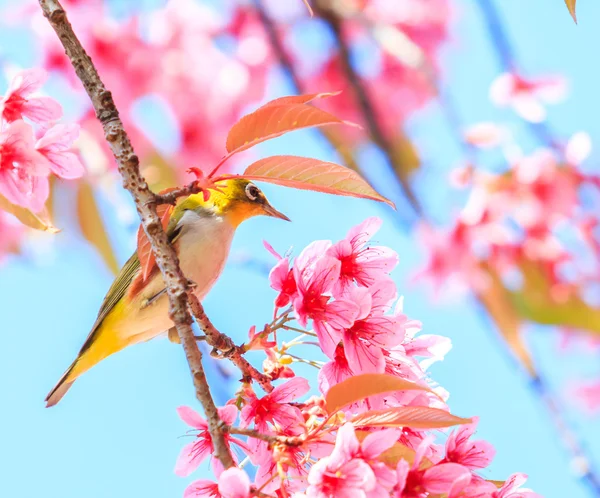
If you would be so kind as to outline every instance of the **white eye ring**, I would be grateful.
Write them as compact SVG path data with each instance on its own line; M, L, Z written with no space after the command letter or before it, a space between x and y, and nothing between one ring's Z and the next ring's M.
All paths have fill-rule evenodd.
M252 201L254 201L258 198L260 191L254 184L250 183L245 187L245 192L247 197Z

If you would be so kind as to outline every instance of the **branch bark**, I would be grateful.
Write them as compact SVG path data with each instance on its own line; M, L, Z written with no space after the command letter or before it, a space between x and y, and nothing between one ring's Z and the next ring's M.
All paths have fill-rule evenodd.
M166 286L170 305L169 314L175 325L186 355L197 396L203 407L208 421L215 454L227 469L235 464L234 463L221 430L218 413L210 392L202 364L202 355L198 348L191 325L192 319L188 309L188 283L181 271L177 255L168 240L156 211L157 197L152 193L139 169L139 160L134 151L111 95L102 82L92 61L85 51L73 30L65 11L57 0L39 0L40 7L59 38L69 58L91 101L118 166L118 170L123 178L123 186L132 194L143 228L147 235Z

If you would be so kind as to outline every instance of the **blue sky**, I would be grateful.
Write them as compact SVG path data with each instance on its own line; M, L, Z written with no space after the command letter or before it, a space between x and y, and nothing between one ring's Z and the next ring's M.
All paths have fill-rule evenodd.
M0 375L3 397L0 414L0 496L61 498L156 497L179 496L191 479L180 479L171 472L179 449L187 442L185 425L178 419L175 408L182 404L197 406L182 349L161 339L128 349L112 357L82 377L56 409L44 409L43 398L74 357L94 321L97 310L112 277L92 248L77 233L65 212L62 233L56 236L50 256L12 258L0 268ZM386 220L376 242L396 248L402 261L393 275L405 300L405 313L424 322L424 332L450 336L454 346L444 362L432 367L432 377L451 392L450 405L455 414L481 417L478 435L496 445L497 457L484 477L498 480L520 470L530 475L529 485L548 498L582 498L590 495L570 471L570 464L542 405L531 394L519 369L507 359L500 342L469 300L435 303L426 287L409 283L409 278L423 264L424 256L413 235L400 231L391 210L371 202L263 186L271 202L294 221L290 224L271 219L254 219L241 226L234 242L233 255L250 254L267 262L270 258L261 245L264 238L282 252L292 245L297 252L313 239L341 239L350 227L375 214ZM595 140L599 131L596 108L600 74L591 56L592 47L600 46L600 5L596 2L580 2L580 26L575 28L561 0L497 0L522 63L528 74L562 72L571 79L572 91L568 102L550 109L550 120L562 134L587 129ZM492 119L509 122L528 148L534 144L508 111L494 109L487 100L487 89L498 70L474 0L460 0L457 4L452 43L444 50L443 65L444 80L466 123ZM232 261L204 304L216 326L241 341L252 324L263 324L271 316L273 295L263 273ZM435 218L443 221L462 201L442 187L448 171L461 157L434 104L411 123L410 133L422 149L427 166L418 176L418 190ZM537 360L558 391L572 375L599 374L592 357L565 358L556 353L557 338L548 329L532 328L527 335ZM264 153L289 153L333 159L330 152L312 132L298 132L262 148ZM23 36L0 31L0 57L24 66L36 63ZM572 410L568 415L571 425L584 436L589 450L600 462L600 437L597 421ZM115 224L114 239L119 245L119 259L123 263L133 249L133 227ZM209 362L220 403L230 395L236 376L226 383ZM280 74L272 76L271 96L288 91ZM366 150L361 157L379 171L377 153ZM0 0L0 6L16 5L18 0Z

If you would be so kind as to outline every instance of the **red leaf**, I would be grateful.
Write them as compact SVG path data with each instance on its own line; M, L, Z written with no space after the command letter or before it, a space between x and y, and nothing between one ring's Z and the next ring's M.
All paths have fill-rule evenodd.
M281 97L270 101L265 104L256 110L262 109L269 106L276 105L300 104L304 104L312 101L318 98L324 98L338 95L342 92L339 91L335 92L331 92L311 94L300 95L290 96Z
M300 129L335 124L348 124L354 126L359 126L342 120L327 112L305 103L316 98L333 95L334 94L313 94L311 95L284 97L266 104L252 113L241 118L230 130L227 138L226 147L229 156L247 149L259 143L282 135L288 132Z
M356 426L383 427L409 427L415 429L432 429L449 427L454 425L471 423L472 420L455 416L448 412L437 408L432 408L420 406L400 406L382 410L375 410L362 413L352 419L352 423Z
M429 388L398 377L385 374L362 374L357 376L351 377L337 384L330 388L326 395L326 405L328 413L332 414L344 406L374 395L397 391L414 390L419 390L431 392Z
M151 245L141 225L139 226L137 237L137 250L142 272L141 274L142 282L145 282L150 274L152 269L155 265L155 258L152 252ZM169 205L161 205L157 207L157 213L161 219L163 228L165 231L168 225L173 206Z
M364 180L356 172L340 165L315 159L296 156L272 156L260 160L248 166L243 175L248 179L267 182L294 188L339 195L370 199L386 203L395 208L392 202L379 194Z

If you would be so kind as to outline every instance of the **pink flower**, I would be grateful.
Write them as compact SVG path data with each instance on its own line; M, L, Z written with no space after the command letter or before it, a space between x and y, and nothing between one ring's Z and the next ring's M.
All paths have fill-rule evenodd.
M74 179L83 176L85 171L83 166L77 156L70 150L79 133L79 125L75 124L65 125L58 124L47 130L43 137L38 140L35 147L49 162L51 171L59 177L67 179Z
M368 497L383 496L389 496L389 492L396 484L397 480L394 472L384 463L377 459L381 454L389 449L398 441L401 431L397 429L387 429L370 433L366 437L360 444L357 438L354 427L351 423L347 422L338 431L335 447L330 457L332 461L344 462L359 458L369 465L375 477L376 481L374 489L369 492Z
M340 340L343 328L351 327L358 312L358 306L352 301L341 299L331 301L330 291L338 280L341 265L339 260L328 256L318 258L305 250L296 260L294 266L294 274L298 289L298 294L293 301L293 305L298 321L302 326L306 326L308 319L312 319L314 328L324 353L331 358Z
M218 483L208 480L201 479L193 482L188 486L184 492L183 498L197 498L201 497L210 498L250 498L250 480L245 472L236 467L233 467L223 471L220 475Z
M218 485L217 483L209 480L202 479L194 481L188 485L184 491L183 498L222 498L222 496L219 492Z
M36 97L28 98L31 94L40 89L47 78L47 73L42 69L35 68L21 71L14 77L7 93L0 103L0 109L2 118L8 122L22 120L24 116L37 123L43 123L52 121L60 118L62 114L62 109L59 103L53 99L48 97Z
M10 202L26 207L36 212L41 211L49 193L49 187L47 177L49 170L48 160L33 148L33 133L31 127L23 121L19 120L12 123L0 134L0 194L4 195Z
M203 460L214 453L213 443L209 431L207 421L190 408L185 406L177 407L177 411L180 417L185 423L199 431L194 442L188 444L183 447L177 460L175 468L175 473L180 476L185 477L192 473L200 464ZM218 409L220 419L227 425L232 425L236 418L238 409L233 405L228 405ZM234 443L246 450L246 444L225 433L225 439L228 444ZM222 464L213 455L212 462L213 466L217 475L223 470Z
M463 426L451 433L446 442L446 457L444 461L458 463L472 470L484 468L489 466L495 454L495 450L490 442L484 441L477 441L473 442L469 440L474 433L478 422L478 418L474 416L473 423Z
M516 74L503 73L492 84L490 91L490 98L496 105L504 107L510 106L525 120L536 123L542 122L546 118L545 103L559 103L567 93L567 82L562 76L545 77L534 80L528 80Z
M333 360L324 365L319 372L318 379L319 390L324 394L326 394L332 386L337 384L348 378L350 378L353 374L348 364L345 354L343 344L340 343L336 348L333 356Z
M281 308L287 306L295 296L297 292L297 287L294 275L293 269L289 267L289 258L281 258L271 270L269 274L269 280L272 288L280 292L279 293L275 301L275 308Z
M404 324L408 322L404 315L384 315L383 313L388 310L390 301L395 298L395 284L389 280L381 280L368 289L354 288L350 293L359 306L360 310L353 325L349 328L344 329L342 336L345 354L350 368L355 374L368 373L383 373L385 369L385 362L383 350L396 346L403 341L405 333Z
M527 475L522 473L516 473L511 476L504 484L502 487L493 494L493 498L542 498L540 495L528 489L520 488L525 482L527 478Z
M257 430L267 430L267 423L276 424L284 428L291 426L303 420L302 415L299 409L288 403L309 392L310 387L306 379L300 377L296 377L274 388L272 392L259 399L256 396L253 392L249 391L249 401L243 408L241 412L241 423L242 427L248 427L254 420Z
M379 280L389 280L389 274L398 263L398 254L386 247L365 247L368 242L381 226L383 220L373 217L350 229L345 239L337 243L328 249L327 254L339 260L341 264L339 279L334 288L334 295L340 295L351 286L354 281L360 286L369 287Z
M421 461L429 447L433 438L429 436L423 440L417 449L412 467L406 460L400 460L396 469L398 482L392 495L398 498L415 498L423 496L423 492L434 494L443 494L451 498L457 497L460 493L471 482L471 472L464 466L454 463L441 463L430 467L424 470L420 469Z
M320 460L312 466L308 476L308 481L309 485L306 491L307 498L367 498L368 492L374 489L376 484L375 477L370 467L365 462L360 459L353 459L340 465L333 465L329 458L327 457Z

